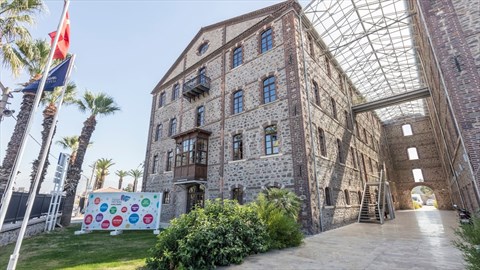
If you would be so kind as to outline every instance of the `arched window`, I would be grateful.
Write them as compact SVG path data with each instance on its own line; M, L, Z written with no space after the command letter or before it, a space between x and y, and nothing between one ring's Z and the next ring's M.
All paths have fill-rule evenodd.
M339 139L337 139L338 158L339 162L343 164L345 163L343 149L342 141Z
M176 100L179 96L180 85L177 83L173 86L172 93L172 101Z
M243 159L243 143L242 134L237 134L233 136L233 160L239 160Z
M325 204L326 206L330 206L334 204L332 204L331 196L331 192L329 187L325 187Z
M238 47L233 51L232 68L234 68L242 64L243 62L243 52L242 47Z
M279 152L279 143L277 135L277 127L276 125L273 125L266 127L264 131L265 133L265 154L267 155L278 154Z
M334 119L338 119L337 112L336 101L332 98L331 98L332 114L332 115Z
M358 204L360 205L362 201L362 192L360 191L358 191L357 195L358 193Z
M242 205L243 203L243 189L241 188L235 188L233 189L232 190L232 200L236 200L238 203Z
M345 199L346 206L347 205L351 205L350 199L350 195L348 190L346 188L344 191Z
M261 33L261 53L263 53L268 51L272 49L273 47L272 29L270 28Z
M167 152L166 167L165 171L170 171L172 170L173 162L173 151L171 150Z
M263 100L265 104L268 103L272 102L276 100L275 78L274 76L270 76L263 81Z
M157 141L161 138L162 134L162 124L158 124L156 127L155 136L155 141Z
M320 154L325 157L327 156L326 140L324 130L320 128L318 130L319 139L320 149Z
M170 192L166 191L162 193L164 194L163 195L162 204L169 204L170 202Z
M205 42L199 46L198 50L198 54L201 55L202 55L208 50L209 44L208 42Z
M201 106L197 108L196 115L196 126L203 126L205 123L205 111L204 106Z
M316 105L320 106L321 104L320 95L318 85L314 80L312 83L313 84L313 88L315 99L315 101Z
M159 158L159 156L158 155L154 155L152 166L151 174L152 173L153 174L157 173Z
M243 91L241 90L237 90L233 95L233 113L235 114L239 113L243 111Z
M169 132L169 136L175 135L176 133L176 124L177 126L176 118L172 118L170 121Z

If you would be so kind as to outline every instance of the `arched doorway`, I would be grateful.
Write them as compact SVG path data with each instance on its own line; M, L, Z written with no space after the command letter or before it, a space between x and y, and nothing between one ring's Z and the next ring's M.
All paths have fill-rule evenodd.
M419 209L426 210L438 210L438 204L437 199L435 193L433 189L425 185L418 185L414 187L413 187L411 191L412 206L415 210Z
M198 184L194 184L194 185L189 186L187 190L187 207L186 212L188 213L189 212L197 206L202 207L204 206L205 194L205 187L202 185Z

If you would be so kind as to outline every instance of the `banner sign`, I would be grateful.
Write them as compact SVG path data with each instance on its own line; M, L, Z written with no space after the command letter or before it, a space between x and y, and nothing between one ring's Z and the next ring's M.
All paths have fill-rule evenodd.
M160 216L161 211L162 193L136 192L106 192L102 193L90 193L88 197L88 203L86 208L82 225L82 231L101 230L155 230L159 228Z

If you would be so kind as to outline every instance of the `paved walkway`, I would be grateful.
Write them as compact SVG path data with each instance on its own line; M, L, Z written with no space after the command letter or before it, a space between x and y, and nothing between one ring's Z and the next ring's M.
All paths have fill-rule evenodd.
M302 247L264 253L248 257L243 264L220 269L264 269L271 270L296 269L300 270L313 269L403 269L446 269L450 270L465 269L464 261L460 252L450 243L455 237L453 231L458 225L458 219L454 211L440 211L427 207L420 211L396 211L396 220L389 220L384 225L374 224L357 223L306 238Z

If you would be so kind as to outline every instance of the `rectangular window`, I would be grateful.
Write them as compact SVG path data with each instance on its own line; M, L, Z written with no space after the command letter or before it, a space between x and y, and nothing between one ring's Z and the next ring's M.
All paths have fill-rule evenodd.
M310 53L311 57L314 58L315 56L315 49L313 40L312 36L309 35L308 37L308 41Z
M330 189L331 188L327 187L325 189L325 204L326 206L330 206L333 205L332 202Z
M171 151L168 151L167 155L166 170L166 171L170 171L172 170L173 160L173 151L169 150Z
M238 47L233 51L232 68L234 68L242 64L243 60L243 54L242 47Z
M423 174L421 169L413 169L412 172L414 177L414 181L417 182L424 182L424 179Z
M356 155L355 151L353 147L350 147L350 150L352 158L352 163L354 168L357 168Z
M185 138L181 142L177 144L176 156L175 167L187 166L188 165L198 164L207 165L207 156L208 152L207 145L207 139L201 138Z
M233 113L236 114L238 113L243 112L243 91L241 90L237 90L233 95Z
M409 160L417 160L419 159L417 151L417 148L415 147L410 147L412 148L408 148L407 151Z
M265 105L267 103L268 103L272 102L276 100L275 78L274 76L270 76L263 81L263 97Z
M331 78L331 74L330 61L328 57L329 56L325 56L325 62L327 74L328 77Z
M233 136L233 160L239 160L243 159L243 145L242 134L238 134Z
M172 101L176 100L179 97L180 87L178 83L176 84L175 84L172 90Z
M163 191L163 196L162 203L165 204L170 204L170 192L166 191L164 193Z
M158 155L154 155L152 166L152 168L151 173L153 174L157 173L158 164L159 160L159 156Z
M364 141L367 146L369 142L368 141L368 137L367 132L365 128L363 128L364 140Z
M176 133L176 124L177 126L176 118L174 118L170 120L169 132L169 136L175 135Z
M261 53L267 52L273 48L272 29L270 28L266 30L261 34Z
M339 86L342 93L344 92L344 87L343 78L341 74L339 72L338 76L339 82Z
M410 124L404 124L406 125L402 125L403 136L409 136L413 135L412 129Z
M272 125L265 128L265 154L267 155L278 154L279 152L279 143L277 135L277 127L276 125Z

